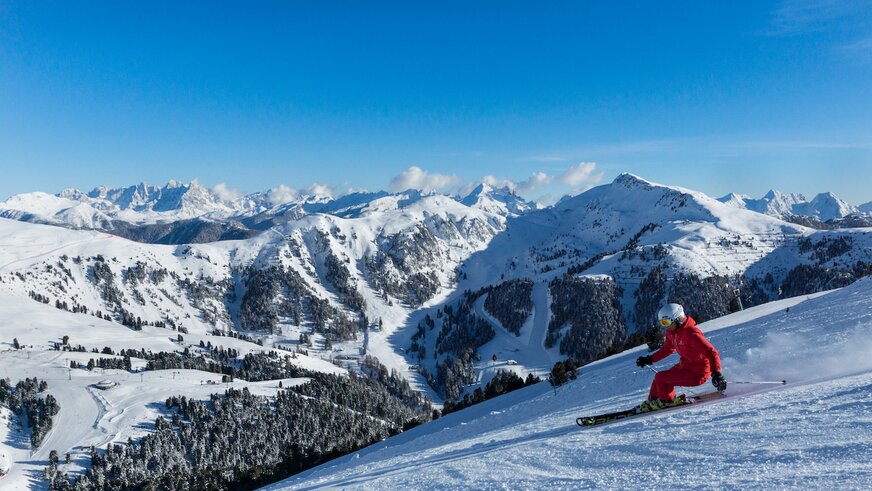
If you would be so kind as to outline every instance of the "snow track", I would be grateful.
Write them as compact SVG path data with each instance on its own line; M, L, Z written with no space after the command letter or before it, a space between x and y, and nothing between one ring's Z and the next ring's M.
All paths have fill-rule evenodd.
M485 383L500 370L511 369L524 378L528 372L541 376L548 374L554 363L565 358L555 349L545 350L544 341L547 334L547 327L551 317L548 285L542 281L533 284L532 294L533 312L522 327L518 337L506 330L484 307L487 295L483 295L473 304L476 314L494 326L496 333L494 339L484 345L480 350L484 361L478 374L479 381ZM492 354L497 354L499 361L491 362ZM517 364L508 365L507 357Z

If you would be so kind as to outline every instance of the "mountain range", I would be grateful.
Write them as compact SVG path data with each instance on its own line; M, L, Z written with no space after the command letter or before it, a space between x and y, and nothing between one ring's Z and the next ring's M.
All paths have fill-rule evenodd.
M55 195L39 192L19 194L0 203L0 217L79 229L102 230L137 241L153 243L200 243L251 237L273 226L314 213L320 213L351 218L378 204L379 199L389 196L387 192L355 192L335 198L323 194L301 195L294 192L267 191L230 199L195 182L185 184L171 180L167 185L160 187L142 183L131 187L111 188L100 186L86 193L76 189L67 189ZM524 213L538 207L505 188L497 189L482 183L467 196L452 198L470 207L506 217ZM429 195L413 190L392 194L407 205Z
M172 180L163 187L142 183L133 186L114 188L99 186L88 192L68 188L56 194L37 192L15 195L0 203L0 217L79 229L100 230L141 242L173 244L198 243L248 238L274 226L315 212L351 218L373 202L390 194L386 192L354 192L335 198L322 192L307 195L279 188L238 197L202 186L195 181L187 184ZM827 228L826 221L834 228L869 226L872 202L854 207L830 193L820 193L810 201L800 194L785 194L772 190L760 199L732 193L717 200L729 205L819 228ZM546 207L524 199L509 189L481 184L466 196L451 197L466 206L505 217L520 216ZM408 200L416 200L425 195L417 191L409 190L401 193ZM566 195L556 206L571 198Z
M790 193L784 194L775 190L771 190L761 198L755 199L745 195L739 195L732 193L718 199L718 200L731 206L750 210L784 219L794 216L808 217L823 221L838 219L854 214L863 213L870 208L868 203L859 207L852 206L829 192L817 194L810 202L801 194Z

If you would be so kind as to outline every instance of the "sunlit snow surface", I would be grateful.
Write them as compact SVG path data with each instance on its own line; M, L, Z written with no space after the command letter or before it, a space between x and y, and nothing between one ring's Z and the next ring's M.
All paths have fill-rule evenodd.
M725 377L733 381L789 380L786 386L732 384L725 400L591 428L579 428L574 421L577 416L619 409L638 403L646 396L652 372L638 369L632 361L644 351L640 347L585 367L577 380L554 392L545 382L464 410L293 477L267 489L582 489L683 488L742 489L775 488L858 489L872 486L872 278L831 293L776 302L725 317L701 326L723 357ZM662 369L677 362L673 356L657 365ZM710 385L685 391L708 391Z

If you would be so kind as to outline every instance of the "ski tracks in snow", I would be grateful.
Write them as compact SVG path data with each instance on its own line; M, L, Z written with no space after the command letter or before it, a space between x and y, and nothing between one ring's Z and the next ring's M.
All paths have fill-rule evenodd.
M121 434L118 430L118 420L130 409L126 407L121 410L113 409L113 405L101 394L101 390L93 386L88 386L87 390L98 407L98 413L91 427L97 429L106 436L95 445L98 447L102 447L111 442L119 440Z
M533 306L531 317L524 324L518 337L505 329L499 321L486 311L484 304L488 295L484 295L475 302L474 307L476 314L490 323L498 333L492 342L498 343L505 350L517 353L518 362L529 370L539 373L548 373L556 360L552 353L544 348L544 343L550 318L550 305L547 284L542 282L534 283L532 294Z

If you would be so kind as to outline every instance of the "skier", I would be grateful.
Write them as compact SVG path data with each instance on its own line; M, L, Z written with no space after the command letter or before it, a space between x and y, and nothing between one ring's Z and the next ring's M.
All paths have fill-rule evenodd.
M674 387L678 385L688 387L702 385L711 375L711 381L718 391L725 391L727 383L721 372L719 353L706 339L693 318L685 314L683 306L671 302L660 309L658 315L660 325L666 328L665 341L663 347L651 355L638 357L636 364L640 367L645 367L663 359L678 350L680 359L678 364L667 370L656 373L646 402L638 406L642 412L655 410L683 403L680 399L675 397Z

